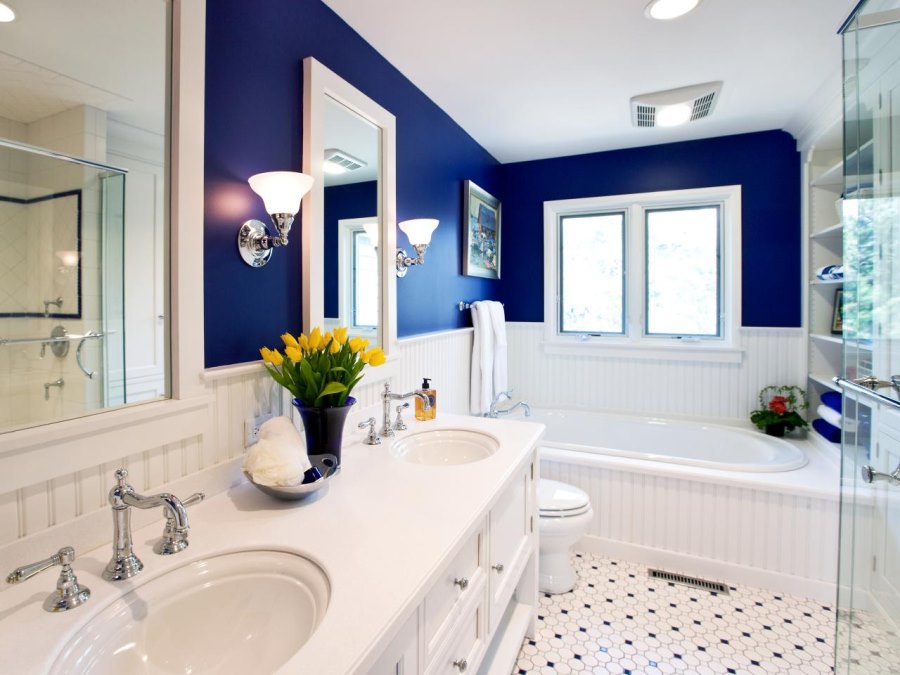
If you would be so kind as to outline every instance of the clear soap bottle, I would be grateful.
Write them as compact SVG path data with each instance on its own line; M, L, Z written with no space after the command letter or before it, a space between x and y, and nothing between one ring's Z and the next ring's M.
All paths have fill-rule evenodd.
M432 388L430 384L430 378L423 378L422 386L420 391L428 397L430 405L430 409L425 411L423 401L418 397L415 398L415 419L422 421L436 419L436 389Z

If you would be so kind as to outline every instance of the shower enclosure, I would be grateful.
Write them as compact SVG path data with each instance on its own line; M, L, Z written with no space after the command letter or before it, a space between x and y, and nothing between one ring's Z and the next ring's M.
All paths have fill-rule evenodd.
M0 344L0 427L2 431L78 417L96 410L125 402L123 262L125 171L10 140L0 139Z
M835 329L842 334L843 356L842 377L837 379L842 396L841 530L837 612L836 673L857 675L899 672L900 668L900 434L900 0L871 0L860 3L842 28L844 51L844 186L839 205L843 232L844 284L835 306Z

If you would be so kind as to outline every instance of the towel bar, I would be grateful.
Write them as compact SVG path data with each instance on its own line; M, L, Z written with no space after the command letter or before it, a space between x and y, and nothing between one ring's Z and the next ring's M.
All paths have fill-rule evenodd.
M472 307L472 303L467 302L463 301L460 301L457 306L459 310L459 311L463 311ZM499 303L502 305L505 303Z

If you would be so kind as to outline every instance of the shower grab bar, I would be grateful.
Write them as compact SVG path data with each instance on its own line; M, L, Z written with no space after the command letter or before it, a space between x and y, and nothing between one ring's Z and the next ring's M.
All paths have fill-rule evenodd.
M114 334L117 331L110 331L106 333L99 333L91 331L83 335L76 335L70 334L57 337L26 338L14 339L0 338L0 346L10 345L31 344L49 344L101 338Z
M84 365L82 361L82 350L87 340L90 339L103 337L103 333L97 333L90 331L83 336L77 347L75 357L77 366L88 379L93 379L97 373L96 371L89 371Z
M878 388L891 387L894 392L900 391L900 376L892 376L890 381L881 381L874 377L860 378L860 381L855 381L839 376L833 378L833 382L841 388L845 388L855 393L861 394L897 409L900 409L900 400L877 391Z

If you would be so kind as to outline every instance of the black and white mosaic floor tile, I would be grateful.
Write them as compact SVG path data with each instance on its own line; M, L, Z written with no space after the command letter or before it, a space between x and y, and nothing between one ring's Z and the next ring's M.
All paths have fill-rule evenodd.
M712 593L649 578L646 567L581 553L573 557L580 580L573 592L553 596L541 595L535 639L524 642L512 675L565 675L573 673L643 675L666 673L765 675L811 675L833 673L835 621L833 608L816 602L751 588L732 587L728 595Z
M893 629L883 617L873 611L857 610L850 616L843 610L838 613L838 626L837 631L839 647L837 657L839 673L864 673L868 675L896 675L900 670L900 642L897 631Z

